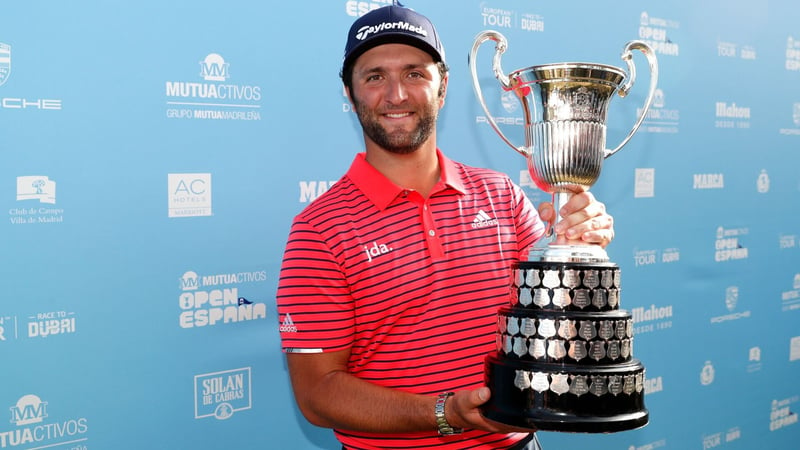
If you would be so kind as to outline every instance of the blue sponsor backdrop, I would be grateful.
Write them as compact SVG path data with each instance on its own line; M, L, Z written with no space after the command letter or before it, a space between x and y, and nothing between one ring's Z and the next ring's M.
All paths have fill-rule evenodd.
M284 242L292 217L339 178L362 145L359 128L343 94L338 73L347 27L358 15L387 1L314 0L306 2L145 1L133 2L6 1L0 8L0 189L2 294L0 298L0 410L0 448L130 449L147 448L184 449L337 448L331 432L308 425L295 408L278 339L278 326L292 326L277 316L274 295ZM659 89L653 107L632 142L606 162L594 191L616 216L617 238L608 253L623 269L622 306L635 315L636 355L647 365L650 424L642 429L607 435L540 433L545 448L642 449L789 449L797 446L800 364L800 6L794 0L674 2L552 2L515 0L407 1L438 24L451 68L449 92L440 127L440 145L453 159L510 173L536 202L546 199L526 178L525 161L502 142L488 124L472 90L466 58L476 33L492 27L510 40L503 62L505 70L558 61L591 61L625 67L618 54L629 39L646 39L657 51L660 67ZM522 143L520 106L504 98L490 70L492 44L479 51L480 80L490 108L509 137ZM609 115L609 147L624 138L645 98L649 74L643 56L636 54L638 81L629 97L612 99Z

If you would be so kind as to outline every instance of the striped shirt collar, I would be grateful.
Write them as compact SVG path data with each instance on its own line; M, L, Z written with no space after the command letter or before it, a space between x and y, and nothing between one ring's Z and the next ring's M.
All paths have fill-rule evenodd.
M390 205L405 189L393 183L366 161L366 153L362 152L357 154L346 175L351 179L358 189L362 191L374 205L382 211ZM431 192L432 194L449 187L462 194L466 193L460 170L456 163L448 158L437 148L437 155L441 171L440 179Z

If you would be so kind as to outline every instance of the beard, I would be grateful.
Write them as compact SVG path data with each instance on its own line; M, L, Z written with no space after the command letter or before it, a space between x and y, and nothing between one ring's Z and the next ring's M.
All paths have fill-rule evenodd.
M379 116L375 111L365 106L360 102L353 98L356 113L365 135L382 148L392 153L399 154L409 154L415 151L433 134L438 114L438 109L435 104L426 105L422 110L417 113L419 121L413 130L407 131L400 129L388 130L379 123Z

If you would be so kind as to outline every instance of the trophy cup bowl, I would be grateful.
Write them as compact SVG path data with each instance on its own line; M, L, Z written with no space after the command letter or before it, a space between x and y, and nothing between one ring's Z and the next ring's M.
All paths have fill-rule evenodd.
M502 68L501 57L507 48L506 38L498 31L486 30L476 37L469 56L469 62L474 90L490 124L503 141L526 158L531 179L542 190L552 194L554 206L557 212L569 199L574 192L588 190L599 178L604 160L617 152L628 143L643 121L654 97L658 75L657 61L653 51L644 41L630 41L623 47L622 58L627 64L628 72L610 65L574 62L539 65L516 70L507 75ZM503 90L513 92L522 105L525 134L525 145L517 146L509 140L498 126L485 102L478 78L476 58L479 47L488 40L496 41L492 69ZM606 122L608 106L615 93L621 97L626 97L636 80L636 71L632 56L632 50L640 50L646 57L650 66L651 80L648 96L635 124L625 138L613 149L606 149ZM534 249L533 259L553 261L608 261L608 256L600 246L585 244L571 245L557 244L552 236L547 246Z
M482 411L489 419L524 428L569 432L608 433L638 428L647 424L650 416L644 405L644 367L633 355L633 328L631 315L620 308L620 272L601 246L569 242L552 234L531 250L528 259L511 266L511 306L498 311L496 351L487 356L485 363L486 382L494 394ZM604 160L619 151L639 128L652 102L657 84L658 68L653 50L643 41L630 41L621 53L629 71L602 64L572 62L531 66L506 75L501 66L501 56L507 49L506 38L497 31L487 30L476 36L469 58L474 90L491 126L504 142L526 158L529 173L536 186L552 195L554 207L557 212L575 192L588 190L599 178ZM476 59L478 48L489 39L496 42L492 69L503 90L513 92L522 105L526 145L517 147L501 131L485 103L478 79ZM615 93L624 98L636 82L631 50L643 52L649 63L651 80L648 97L631 131L614 149L606 149L606 125L608 105Z

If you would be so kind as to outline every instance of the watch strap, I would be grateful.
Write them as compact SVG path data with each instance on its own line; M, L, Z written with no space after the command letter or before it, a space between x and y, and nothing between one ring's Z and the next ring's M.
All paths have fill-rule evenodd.
M445 407L447 399L455 393L451 392L443 392L438 395L434 411L439 434L440 435L444 436L460 434L464 429L452 427L447 421L445 415Z

